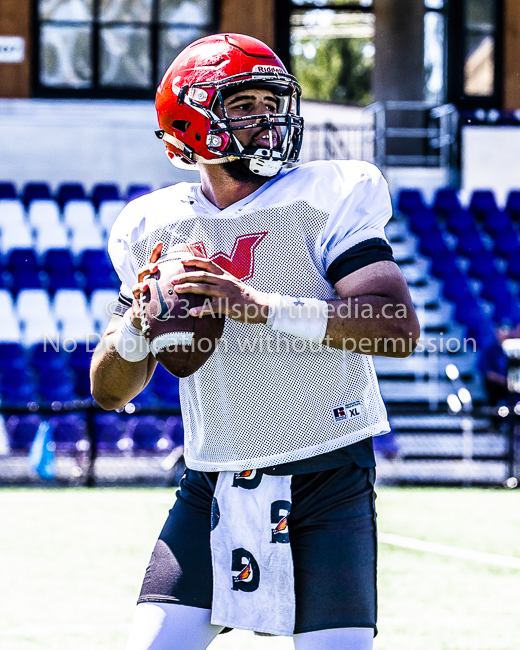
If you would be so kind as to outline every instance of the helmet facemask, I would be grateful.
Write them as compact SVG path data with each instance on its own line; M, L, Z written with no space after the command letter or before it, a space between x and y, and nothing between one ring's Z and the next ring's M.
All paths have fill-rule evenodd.
M231 79L216 85L212 109L213 117L208 138L208 150L222 155L221 140L224 136L228 143L224 151L245 163L254 175L271 177L276 175L284 164L297 161L301 145L303 130L303 119L299 115L299 86L289 75L285 75L288 79L281 80L278 76L256 75L249 74L247 80ZM229 117L225 105L226 98L248 88L265 88L274 94L277 104L277 113L270 113L237 117ZM269 144L243 146L236 132L254 129L258 132L259 126L264 126L269 139ZM214 110L218 106L222 116L218 116ZM217 147L211 146L214 141Z

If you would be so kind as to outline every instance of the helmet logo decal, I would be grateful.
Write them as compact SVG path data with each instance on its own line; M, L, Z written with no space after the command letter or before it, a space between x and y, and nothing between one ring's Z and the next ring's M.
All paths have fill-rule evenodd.
M253 68L253 72L265 74L275 73L279 73L279 74L284 72L280 67L271 65L255 65Z

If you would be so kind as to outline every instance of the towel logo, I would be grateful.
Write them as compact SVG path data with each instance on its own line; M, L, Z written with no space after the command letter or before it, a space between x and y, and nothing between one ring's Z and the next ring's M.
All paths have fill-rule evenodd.
M271 543L289 543L288 517L291 509L291 502L284 500L279 500L271 503Z
M335 422L339 422L353 419L359 417L363 415L363 407L361 402L357 402L349 404L332 408L332 412Z
M239 472L234 473L232 487L240 487L246 489L252 489L256 488L260 484L262 477L262 472L255 469L253 470L246 470Z
M232 589L236 591L253 592L259 587L260 571L259 566L255 558L250 552L243 548L239 548L232 551L232 559L231 568L232 572L237 572L237 575L232 575Z

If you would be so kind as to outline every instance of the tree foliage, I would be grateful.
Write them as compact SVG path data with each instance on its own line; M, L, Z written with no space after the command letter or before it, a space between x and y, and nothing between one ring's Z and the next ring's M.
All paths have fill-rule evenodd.
M372 102L371 81L373 62L373 58L365 56L363 52L364 46L371 42L367 39L357 38L344 39L340 38L303 40L292 59L293 70L295 75L302 86L304 98L365 106ZM304 53L309 51L304 48L310 43L315 47L315 54L313 58L307 58Z

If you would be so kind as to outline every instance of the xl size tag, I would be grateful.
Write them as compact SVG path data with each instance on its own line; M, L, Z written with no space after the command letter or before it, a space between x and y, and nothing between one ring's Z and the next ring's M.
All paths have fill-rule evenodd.
M335 407L332 408L332 413L335 421L338 422L349 420L359 417L363 414L363 407L360 401L353 403Z

